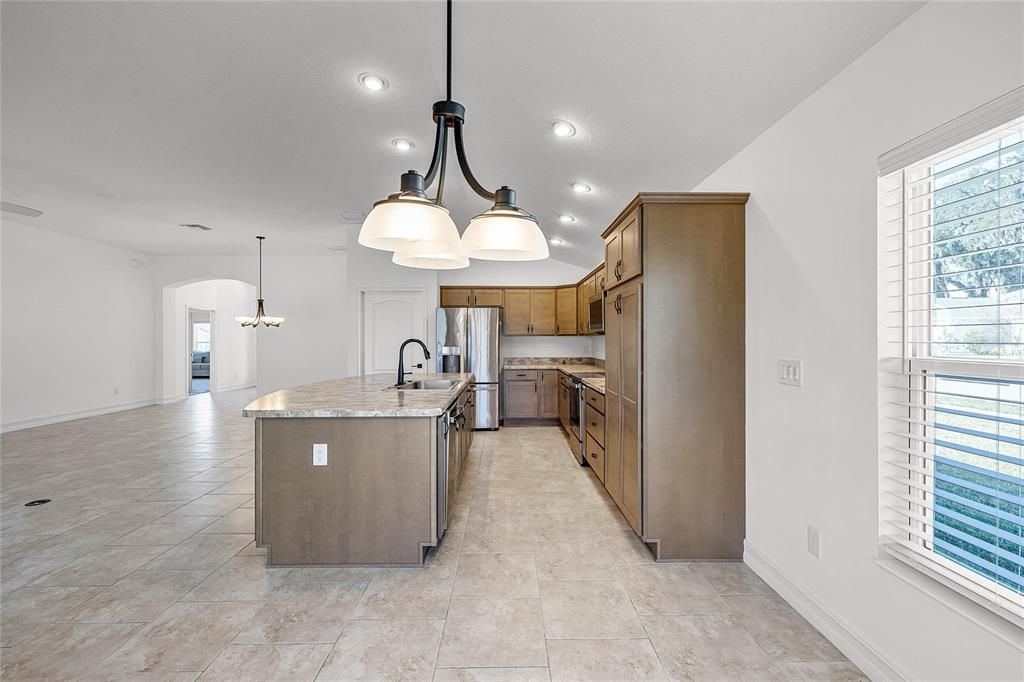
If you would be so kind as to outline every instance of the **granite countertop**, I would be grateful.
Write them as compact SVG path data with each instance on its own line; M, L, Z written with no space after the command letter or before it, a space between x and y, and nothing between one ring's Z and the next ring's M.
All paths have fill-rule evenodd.
M605 393L605 378L603 377L585 377L581 379L586 386L604 395Z
M327 381L284 389L259 397L243 409L243 416L261 418L295 418L376 417L439 417L451 404L462 390L472 383L474 375L465 373L429 374L412 375L409 379L453 379L459 382L450 390L399 390L388 387L394 384L395 374L388 373L353 377Z

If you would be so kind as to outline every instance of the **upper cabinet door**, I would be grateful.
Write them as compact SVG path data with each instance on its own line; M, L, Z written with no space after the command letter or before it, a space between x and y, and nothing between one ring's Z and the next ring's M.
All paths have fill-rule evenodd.
M637 208L625 217L605 239L605 262L606 280L604 288L609 289L636 276L642 274L642 254L640 209Z
M620 231L617 229L609 233L605 238L605 270L609 278L607 288L610 288L620 281L615 277L615 273L619 272L618 268L622 257L622 244Z
M577 322L577 292L576 287L565 287L557 289L557 297L556 306L557 310L556 333L559 335L575 335L578 333Z
M470 289L452 288L442 288L440 295L440 305L443 307L466 307L472 305L472 293Z
M504 291L504 334L509 335L526 335L530 334L531 302L531 291L526 289L509 289Z
M474 289L472 293L473 297L473 301L472 305L484 307L499 307L504 305L504 293L502 289Z
M557 306L555 289L531 289L530 294L530 333L534 335L557 335Z
M587 333L587 319L589 296L588 280L580 283L576 286L577 294L577 334L582 335Z
M595 273L594 278L595 294L600 294L606 289L606 269L602 268Z
M628 217L624 220L619 230L621 237L621 250L620 281L625 281L642 273L641 221L640 216L640 209L638 208Z

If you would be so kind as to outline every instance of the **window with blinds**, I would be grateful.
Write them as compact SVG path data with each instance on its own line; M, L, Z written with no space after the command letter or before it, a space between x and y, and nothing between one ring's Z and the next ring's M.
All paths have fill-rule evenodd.
M1024 624L1024 186L1024 117L883 175L879 180L881 373L880 378L880 540L885 552L917 567L1020 624Z

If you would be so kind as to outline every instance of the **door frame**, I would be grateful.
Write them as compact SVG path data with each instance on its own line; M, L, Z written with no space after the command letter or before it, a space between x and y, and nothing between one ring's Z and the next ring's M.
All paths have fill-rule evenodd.
M422 323L424 342L428 348L433 349L434 345L434 332L432 318L429 312L429 287L412 285L412 286L378 287L361 287L358 291L357 336L358 370L360 375L366 375L365 360L365 306L367 294L376 293L415 293L423 296L424 312ZM426 366L429 374L431 365L427 361Z
M214 366L213 360L216 340L215 333L215 311L211 309L205 309L186 306L186 345L187 359L185 367L186 379L186 397L192 396L191 356L193 341L193 313L198 312L205 313L209 316L210 332L210 365L209 394L215 393Z

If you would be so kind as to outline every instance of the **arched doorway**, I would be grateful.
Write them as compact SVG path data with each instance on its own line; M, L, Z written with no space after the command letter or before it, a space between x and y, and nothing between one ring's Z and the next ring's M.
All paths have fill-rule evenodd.
M161 355L162 403L173 402L187 397L253 387L257 377L257 336L253 330L243 328L234 321L235 316L251 314L255 304L256 290L252 284L234 279L206 279L162 287Z

